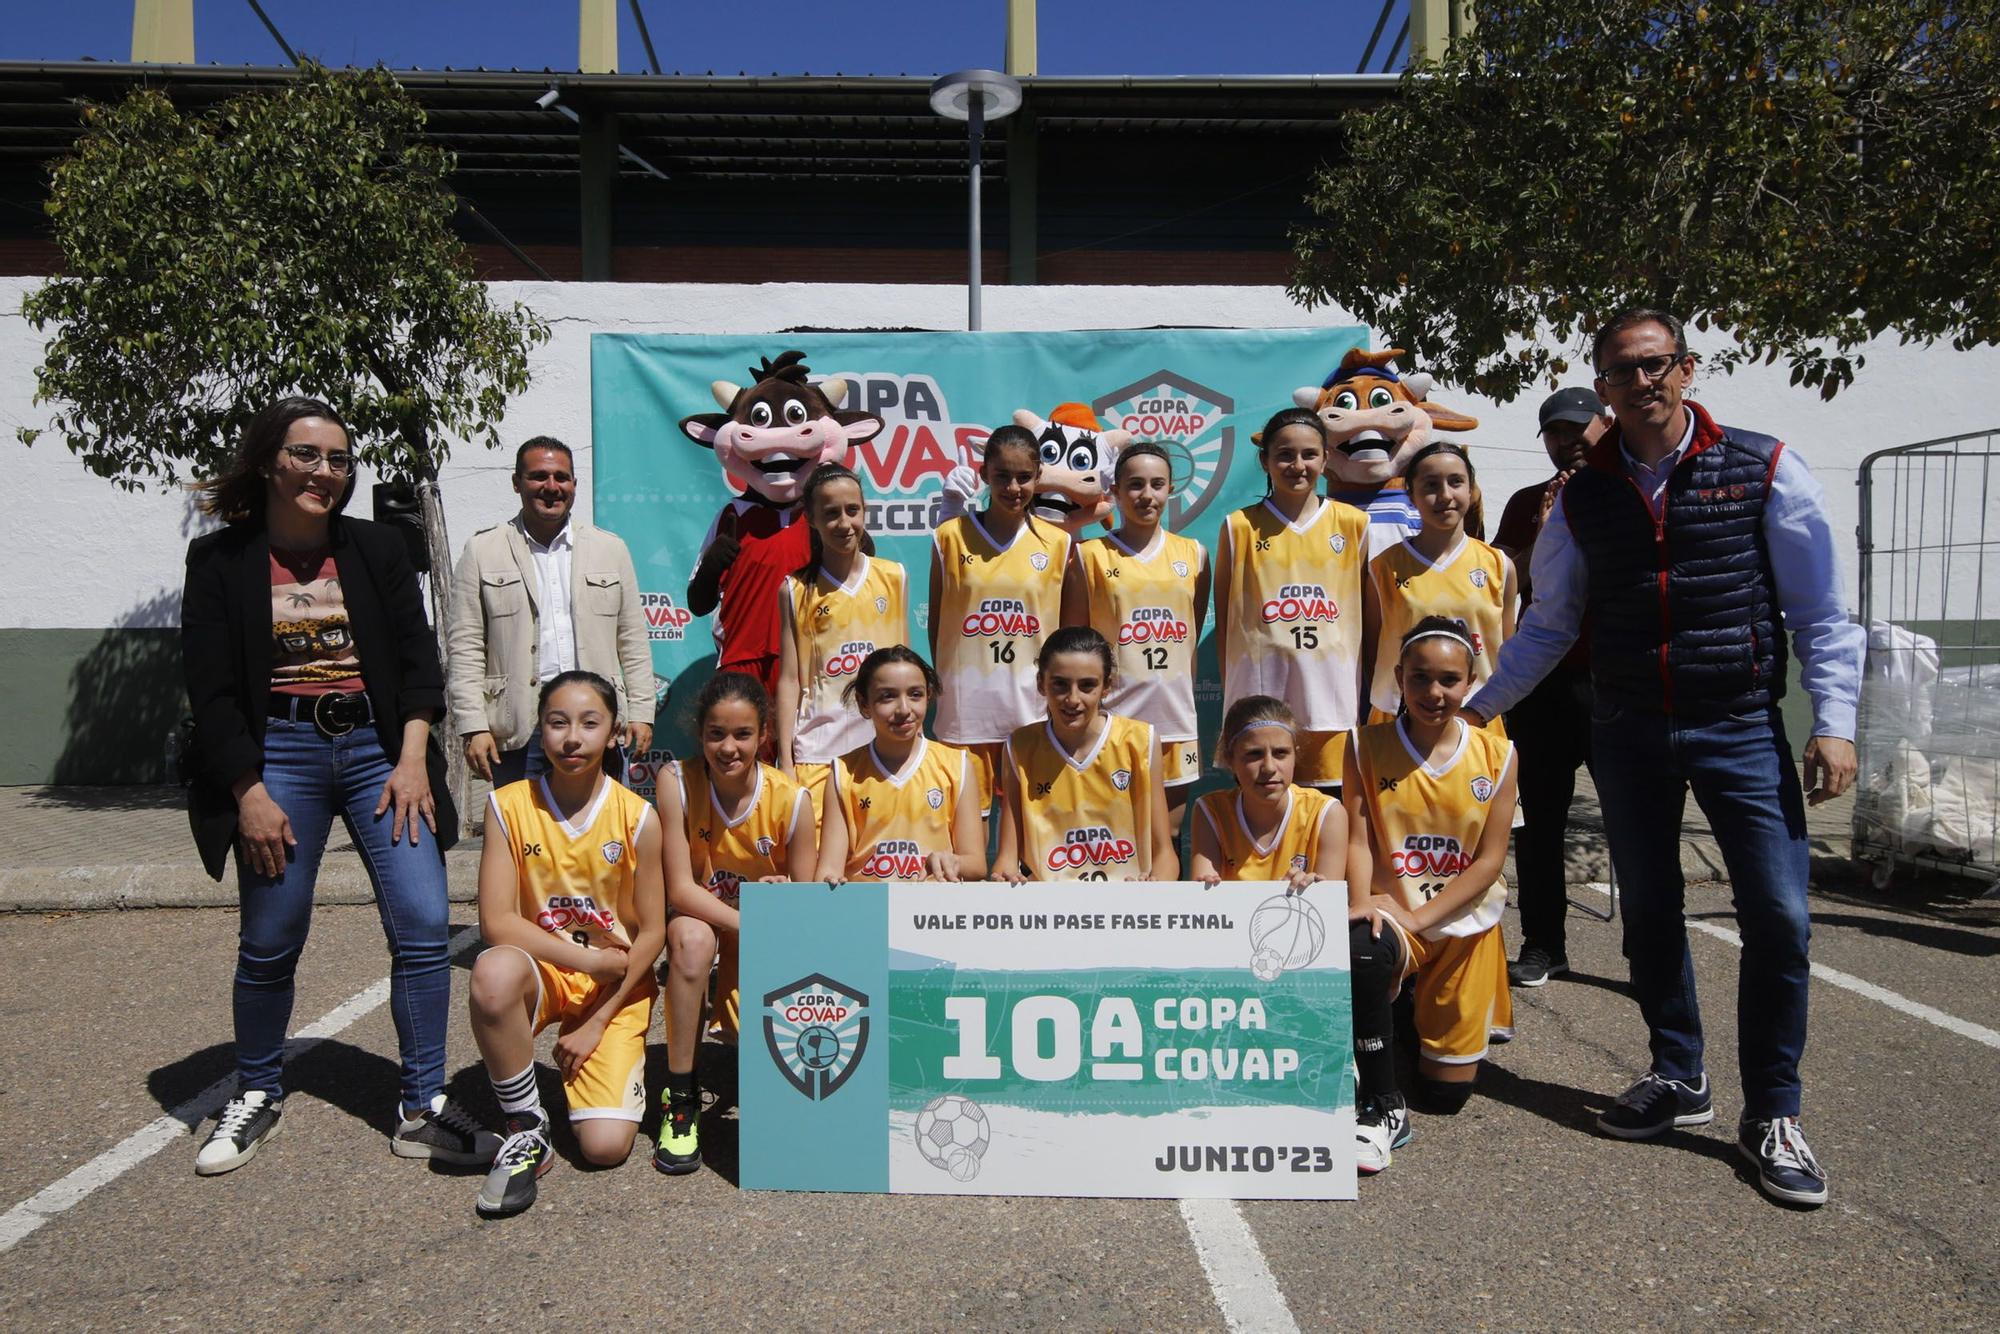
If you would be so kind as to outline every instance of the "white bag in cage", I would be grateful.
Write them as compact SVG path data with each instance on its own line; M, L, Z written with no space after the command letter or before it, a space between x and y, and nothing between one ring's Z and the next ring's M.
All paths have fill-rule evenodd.
M1872 620L1868 625L1868 643L1862 687L1862 710L1871 739L1898 737L1918 745L1925 744L1931 734L1933 697L1940 667L1936 640L1894 623Z
M1985 863L2000 861L2000 828L1996 828L1996 816L2000 816L2000 757L1954 755L1945 758L1932 790L1932 817L1928 840L1941 850L1962 854Z
M1930 760L1907 741L1895 741L1889 749L1886 763L1869 771L1864 778L1865 793L1872 799L1857 806L1857 818L1868 821L1881 833L1906 842L1928 843L1932 841L1933 787Z

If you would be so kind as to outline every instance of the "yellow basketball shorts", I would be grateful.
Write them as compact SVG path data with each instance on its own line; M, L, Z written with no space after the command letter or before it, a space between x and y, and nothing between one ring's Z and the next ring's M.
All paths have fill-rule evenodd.
M1294 782L1300 785L1324 788L1341 786L1348 731L1316 731L1303 729L1296 732L1296 757Z
M1491 1036L1512 1037L1513 1019L1501 926L1497 925L1473 936L1450 936L1434 939L1413 935L1396 926L1405 954L1404 980L1414 974L1414 1020L1422 1055L1441 1064L1471 1064L1485 1058Z
M830 763L807 763L801 762L794 765L796 779L811 795L816 830L825 829L826 809L826 799L832 767Z
M596 1048L564 1087L570 1120L615 1119L638 1122L646 1111L645 1045L657 992L650 980L609 1022ZM602 990L615 989L585 973L560 968L541 960L535 960L538 988L535 1032L557 1023L565 1034L583 1022Z
M1159 773L1162 786L1171 788L1194 783L1201 777L1202 768L1198 741L1193 740L1181 741L1164 741L1160 743Z

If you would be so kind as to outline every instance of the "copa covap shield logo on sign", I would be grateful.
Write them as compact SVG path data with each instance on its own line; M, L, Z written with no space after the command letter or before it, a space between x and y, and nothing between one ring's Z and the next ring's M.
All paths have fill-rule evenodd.
M823 1100L839 1090L858 1067L866 1051L871 1026L868 997L818 972L765 994L764 1035L769 1052L778 1069L795 1088L810 1099Z
M1165 369L1091 400L1091 407L1108 428L1129 431L1134 439L1157 442L1165 448L1171 459L1173 484L1167 522L1170 529L1181 532L1202 513L1229 474L1235 434L1234 426L1220 425L1235 412L1234 398Z

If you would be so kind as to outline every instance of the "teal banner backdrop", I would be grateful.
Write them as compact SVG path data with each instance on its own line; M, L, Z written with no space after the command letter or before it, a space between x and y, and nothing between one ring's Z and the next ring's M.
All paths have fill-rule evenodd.
M684 604L686 585L712 521L731 493L712 454L679 431L680 418L716 409L710 382L750 383L748 368L789 348L803 350L814 380L841 377L852 386L844 404L882 417L886 428L849 460L864 479L877 549L908 570L912 645L924 644L931 534L943 476L1020 407L1046 417L1059 402L1087 402L1106 426L1165 443L1174 456L1177 493L1170 525L1212 547L1224 515L1264 494L1264 481L1249 437L1303 385L1318 385L1367 331L1357 328L1264 331L1178 329L997 333L867 333L736 335L592 335L595 522L623 536L633 554L643 592L657 673L670 692L660 716L656 751L634 767L635 785L646 791L662 750L687 753L691 702L715 657L709 620L691 618ZM1197 659L1203 736L1214 735L1218 700L1211 633Z
M916 1193L1352 1199L1355 1185L1350 982L1344 884L1327 881L1296 897L1276 883L1156 884L755 886L743 895L739 1072L741 1182L746 1188Z

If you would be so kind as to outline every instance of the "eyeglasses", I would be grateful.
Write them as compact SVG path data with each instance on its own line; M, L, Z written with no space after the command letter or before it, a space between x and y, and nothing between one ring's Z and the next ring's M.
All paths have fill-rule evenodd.
M1669 354L1663 354L1599 368L1598 375L1606 384L1616 387L1628 385L1642 373L1649 382L1658 382L1677 364L1691 355L1685 350Z
M322 452L304 444L287 444L282 447L284 453L297 467L309 473L316 472L322 463L333 476L347 476L354 466L353 454L344 451Z

